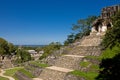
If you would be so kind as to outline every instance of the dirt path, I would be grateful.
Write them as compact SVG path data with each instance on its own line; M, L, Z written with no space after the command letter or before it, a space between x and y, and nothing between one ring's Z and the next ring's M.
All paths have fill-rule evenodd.
M16 80L12 77L4 75L5 71L4 70L0 70L0 76L3 77L8 78L10 80Z

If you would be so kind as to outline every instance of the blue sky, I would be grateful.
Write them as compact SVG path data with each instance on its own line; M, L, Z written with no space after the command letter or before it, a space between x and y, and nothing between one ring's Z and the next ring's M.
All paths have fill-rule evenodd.
M47 44L53 41L56 42L62 42L68 37L66 36L72 32L71 28L73 23L76 23L77 20L83 18L85 18L91 15L99 15L102 7L118 4L120 3L120 0L0 0L0 37L4 38L8 41L14 43L12 44L17 44L21 45L26 44L36 44L38 45L43 44Z

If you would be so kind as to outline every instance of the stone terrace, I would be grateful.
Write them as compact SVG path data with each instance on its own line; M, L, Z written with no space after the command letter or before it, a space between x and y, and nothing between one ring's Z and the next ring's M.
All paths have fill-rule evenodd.
M56 59L55 64L53 66L45 68L41 73L39 77L39 79L44 80L65 80L66 75L70 72L74 70L79 69L79 64L82 60L83 62L84 57L90 55L95 56L99 56L100 54L100 50L99 46L101 42L102 41L101 36L97 36L97 35L95 36L92 35L88 36L83 39L82 40L79 44L73 46L69 53L70 54L63 55L58 57L58 59Z

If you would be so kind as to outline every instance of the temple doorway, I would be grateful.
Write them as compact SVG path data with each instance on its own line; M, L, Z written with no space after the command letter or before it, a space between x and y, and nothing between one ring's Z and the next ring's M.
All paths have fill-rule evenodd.
M112 27L110 23L108 23L107 26L107 30L110 30L111 28Z

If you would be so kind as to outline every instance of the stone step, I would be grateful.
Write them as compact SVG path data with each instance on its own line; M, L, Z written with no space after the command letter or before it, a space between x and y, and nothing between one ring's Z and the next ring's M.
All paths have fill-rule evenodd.
M86 52L91 51L96 51L100 50L100 47L96 46L78 46L74 48L70 51L70 53L73 52L79 52L88 51Z
M52 67L47 67L45 68L50 69L62 72L67 72L65 73L69 72L73 71L73 70L65 68L54 66L50 66Z
M77 46L77 47L71 50L69 54L75 55L86 56L90 55L91 56L96 56L100 55L101 51L100 53L101 50L100 47L96 46Z
M73 71L73 70L68 69L54 66L50 66L52 67L48 67L44 69L41 73L39 77L40 78L44 80L64 80L65 77L67 73Z
M88 36L84 38L80 41L82 42L77 43L72 46L70 46L71 49L69 55L63 55L56 59L55 60L55 64L52 64L55 66L48 67L44 69L43 70L40 75L39 78L43 79L44 80L64 80L66 75L68 75L66 74L74 70L80 69L80 65L79 65L81 61L83 61L85 56L86 56L90 55L95 56L100 54L99 50L100 52L100 48L98 47L100 44L102 40L100 36Z
M87 38L83 40L80 44L80 46L99 46L102 40L103 39L97 38L88 38L87 40Z
M78 64L83 60L84 56L72 55L64 55L60 57L56 60L56 61L54 65L58 67L61 67L71 69L79 69L79 68Z
M73 55L63 55L68 57L72 57L76 58L76 57L80 58L84 58L85 56Z
M74 51L69 54L75 55L88 56L99 56L101 52L102 51L97 50L99 51L80 51L82 52L78 51Z

